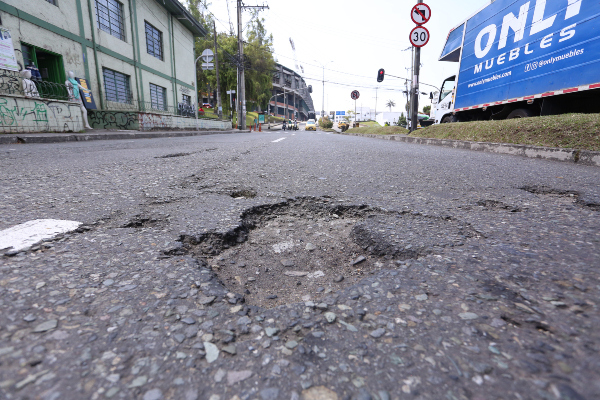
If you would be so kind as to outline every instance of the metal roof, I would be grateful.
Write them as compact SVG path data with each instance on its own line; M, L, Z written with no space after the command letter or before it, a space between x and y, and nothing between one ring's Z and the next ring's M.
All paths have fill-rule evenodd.
M160 3L185 26L187 29L191 31L194 36L201 36L203 37L207 35L207 32L200 24L179 1L175 0L156 0L160 5Z

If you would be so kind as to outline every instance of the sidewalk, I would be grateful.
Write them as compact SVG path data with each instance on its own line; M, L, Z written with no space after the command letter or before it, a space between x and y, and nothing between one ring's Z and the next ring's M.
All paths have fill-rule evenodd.
M112 140L143 139L173 137L179 137L198 136L220 134L229 134L245 132L251 132L248 130L235 130L217 131L201 131L197 130L187 131L128 131L94 130L83 133L28 133L6 134L0 134L0 145L9 144L55 143L84 141L101 140Z

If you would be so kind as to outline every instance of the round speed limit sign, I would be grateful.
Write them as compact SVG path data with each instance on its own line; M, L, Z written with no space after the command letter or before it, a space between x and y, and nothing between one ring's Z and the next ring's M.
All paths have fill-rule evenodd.
M428 42L430 37L429 31L425 27L421 26L417 26L411 31L410 36L410 40L411 44L415 47L421 47L425 46Z

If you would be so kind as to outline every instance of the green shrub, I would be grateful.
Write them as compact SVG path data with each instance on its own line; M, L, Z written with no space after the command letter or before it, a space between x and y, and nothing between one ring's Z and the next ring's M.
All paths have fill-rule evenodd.
M326 115L325 117L319 118L319 119L318 123L320 127L330 129L333 127L333 123Z

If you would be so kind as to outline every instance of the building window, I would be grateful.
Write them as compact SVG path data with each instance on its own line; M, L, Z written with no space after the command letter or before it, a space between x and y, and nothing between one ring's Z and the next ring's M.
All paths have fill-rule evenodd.
M103 67L104 84L106 96L106 100L109 101L121 103L127 103L131 104L132 100L132 96L130 88L130 77L119 72L104 68Z
M57 4L56 0L45 0L48 2L53 5L57 6Z
M96 0L96 11L98 27L108 33L124 41L125 41L125 34L123 12L123 5L119 2L115 0Z
M153 26L147 22L145 22L146 39L147 47L147 53L161 60L163 60L162 34L162 33Z
M166 110L166 88L150 83L150 87L151 107L157 110Z
M191 106L191 96L183 94L182 97L182 101L185 105L190 106Z
M62 55L50 52L42 48L39 48L22 42L21 48L25 68L30 70L32 74L32 79L52 82L57 83L64 83L66 79L65 74L65 70L62 58Z

